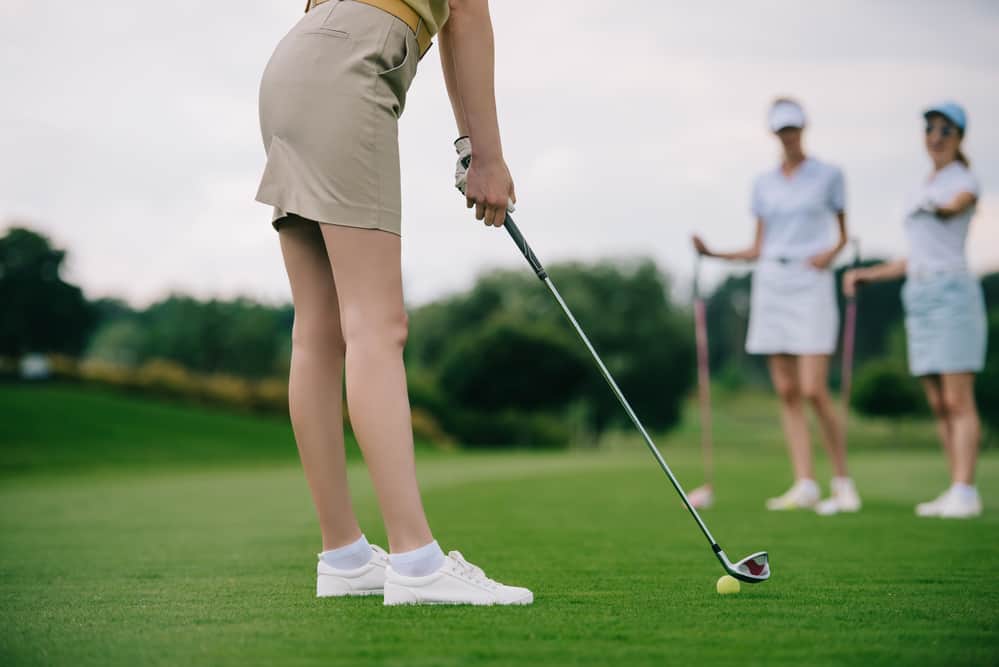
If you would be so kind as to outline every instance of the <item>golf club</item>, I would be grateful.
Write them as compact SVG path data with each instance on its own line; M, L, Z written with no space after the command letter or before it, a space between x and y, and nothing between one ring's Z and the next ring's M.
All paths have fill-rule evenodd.
M698 397L701 433L701 443L705 483L693 490L687 495L694 508L703 509L712 507L714 500L713 449L711 413L710 379L706 311L706 307L699 288L701 261L702 257L700 253L696 253L694 276L692 285L696 348L698 369Z
M767 551L763 551L754 553L734 563L729 560L725 553L715 540L644 427L638 418L593 346L564 301L542 265L508 213L504 223L505 228L537 276L548 288L594 359L601 373L629 417L642 436L650 451L666 475L711 546L712 550L726 572L733 577L748 583L757 583L768 580L771 573Z
M857 302L856 293L846 298L842 348L841 369L841 395L843 414L843 437L846 441L846 428L849 411L850 396L852 387L852 376L857 316ZM860 252L859 239L855 238L851 240L854 257L852 268L857 268L860 263Z

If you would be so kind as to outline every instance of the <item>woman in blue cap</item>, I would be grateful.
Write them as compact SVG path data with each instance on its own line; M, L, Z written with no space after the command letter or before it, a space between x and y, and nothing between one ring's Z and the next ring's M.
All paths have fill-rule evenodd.
M979 195L979 186L960 147L968 125L965 110L957 103L947 102L926 109L925 146L934 166L930 176L917 186L908 203L905 227L910 253L903 259L845 273L844 292L852 295L860 283L906 277L903 293L910 373L920 378L937 422L938 432L949 463L952 484L941 496L915 507L917 515L964 519L979 515L983 507L973 480L980 435L980 423L974 396L974 374L983 369L986 351L986 315L981 285L969 271L965 256L966 237Z
M838 320L834 278L830 266L847 241L844 176L840 168L805 154L802 141L807 119L801 106L794 100L779 97L769 109L768 126L782 146L782 163L760 174L753 187L752 209L757 221L754 245L742 251L724 253L711 251L697 235L693 238L695 249L701 254L731 260L758 261L753 275L749 329L745 348L750 354L767 355L771 378L781 403L781 419L788 444L795 481L787 492L766 502L770 510L814 509L822 514L859 511L862 502L848 473L843 426L827 388L829 359L837 344ZM834 471L830 498L820 502L820 490L814 473L805 403L814 407Z

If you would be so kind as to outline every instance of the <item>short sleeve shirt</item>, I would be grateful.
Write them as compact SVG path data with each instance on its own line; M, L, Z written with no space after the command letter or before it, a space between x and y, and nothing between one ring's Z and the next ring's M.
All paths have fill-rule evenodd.
M837 167L808 157L788 179L779 167L760 174L754 184L752 196L752 213L763 222L763 237L761 256L767 258L805 259L828 249L836 243L836 215L845 211L845 185L842 170Z
M449 2L446 0L404 0L423 20L427 29L432 35L437 34L449 17Z
M977 198L979 194L979 184L973 173L962 163L953 161L928 179L912 192L906 207L910 212L905 221L905 229L909 248L907 267L909 273L930 272L967 272L965 245L970 222L975 212L974 204L958 215L944 219L920 208L921 204L928 203L938 206L949 205L960 193L971 193Z

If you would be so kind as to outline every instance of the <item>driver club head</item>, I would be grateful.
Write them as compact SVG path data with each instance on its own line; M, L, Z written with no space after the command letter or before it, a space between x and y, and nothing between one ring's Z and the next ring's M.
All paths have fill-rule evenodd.
M767 551L763 551L752 554L733 564L725 557L723 552L718 555L723 556L722 563L727 572L733 577L747 583L759 583L769 579L771 573Z

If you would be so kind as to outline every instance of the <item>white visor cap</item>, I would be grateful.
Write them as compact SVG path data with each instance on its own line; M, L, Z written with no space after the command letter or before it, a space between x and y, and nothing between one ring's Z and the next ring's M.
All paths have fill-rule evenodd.
M797 128L801 128L805 127L806 120L804 112L800 106L794 102L782 101L773 105L768 115L768 123L772 132L777 132L782 129L790 127Z

